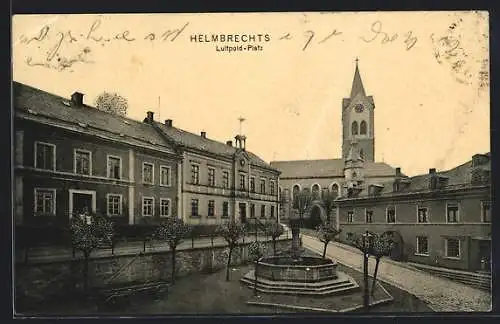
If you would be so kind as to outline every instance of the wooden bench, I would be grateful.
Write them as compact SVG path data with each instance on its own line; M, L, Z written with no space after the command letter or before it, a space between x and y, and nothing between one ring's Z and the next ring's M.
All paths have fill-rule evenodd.
M131 298L139 295L143 296L145 294L158 298L164 296L168 293L170 283L165 281L154 281L146 283L122 285L117 287L101 289L97 294L98 296L98 304L100 308L119 307L124 307L129 303Z

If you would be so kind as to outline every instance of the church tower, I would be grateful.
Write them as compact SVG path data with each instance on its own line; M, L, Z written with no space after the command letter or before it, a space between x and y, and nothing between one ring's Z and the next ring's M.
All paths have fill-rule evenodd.
M367 162L374 162L375 154L374 123L374 101L372 96L367 96L360 75L358 64L358 59L356 59L356 63L354 77L350 97L343 99L342 104L342 159L347 160L353 140L357 143L356 145L359 150L360 157Z

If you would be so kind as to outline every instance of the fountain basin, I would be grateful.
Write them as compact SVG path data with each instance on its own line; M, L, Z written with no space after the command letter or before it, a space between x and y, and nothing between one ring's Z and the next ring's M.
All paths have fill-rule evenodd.
M258 265L258 276L273 281L280 281L310 283L330 280L334 280L338 278L337 271L337 265L335 261L318 257L304 256L297 260L294 260L287 256L275 256L273 257L267 257L261 260Z

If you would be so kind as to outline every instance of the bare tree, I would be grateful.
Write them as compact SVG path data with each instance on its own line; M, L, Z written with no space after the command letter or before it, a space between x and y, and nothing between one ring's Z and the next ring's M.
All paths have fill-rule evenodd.
M175 283L176 271L176 258L177 248L186 236L190 231L190 226L184 223L182 219L179 219L175 217L168 217L163 223L159 224L157 229L154 235L154 237L160 240L166 241L170 248L171 252L172 271L171 278L172 283Z
M237 223L234 221L230 221L219 225L217 231L221 237L222 236L226 241L228 243L229 251L227 262L226 276L226 280L229 281L230 279L230 267L232 255L234 249L238 244L238 242L243 235L245 235L245 228L243 224Z
M128 108L128 100L122 96L117 93L113 93L105 91L98 95L95 101L95 106L100 110L113 114L121 116L126 116Z
M337 197L338 197L338 193L336 193L330 190L326 189L327 190L324 190L322 195L321 198L322 205L326 213L327 222L331 223L330 219L332 212L335 208L334 202Z
M266 224L266 229L267 235L271 236L273 247L273 255L276 255L276 242L279 237L284 233L284 229L282 225L274 221L271 222Z
M103 216L86 214L79 216L71 217L70 228L72 242L74 249L79 250L83 253L84 258L83 279L83 287L86 292L88 289L88 281L89 259L92 252L97 249L105 245L110 245L111 243L114 232L113 228L113 224L110 220Z
M325 258L326 254L327 247L330 241L333 241L336 236L340 234L341 230L337 230L330 222L326 222L317 226L316 230L316 234L318 238L324 245L323 253L322 257Z
M373 234L373 240L372 240L369 253L375 258L376 262L374 271L373 278L371 293L373 295L375 290L378 271L380 261L382 257L387 256L391 253L394 244L392 240L388 235L384 234L380 235Z
M257 295L257 291L258 271L258 267L260 260L264 255L265 251L265 246L262 242L254 241L248 247L249 254L250 260L254 261L254 294Z
M302 191L294 195L293 200L293 207L298 213L298 219L290 218L292 233L292 258L297 259L299 258L299 244L300 228L303 224L305 212L310 208L312 201L312 196L310 191L308 188L304 188Z

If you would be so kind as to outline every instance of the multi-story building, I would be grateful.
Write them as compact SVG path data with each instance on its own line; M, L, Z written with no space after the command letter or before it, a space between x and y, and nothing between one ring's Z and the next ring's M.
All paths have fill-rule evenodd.
M15 216L16 224L53 223L65 226L73 215L87 208L89 212L100 213L110 216L119 223L130 224L140 223L145 219L157 219L177 214L179 153L148 124L104 112L84 104L83 95L77 92L73 94L70 100L15 82L14 87L15 125Z
M208 139L204 131L199 136L174 127L169 119L164 124L154 121L154 112L149 112L142 122L104 112L83 103L83 94L75 92L69 100L16 82L14 86L15 124L15 206L16 224L21 225L53 223L64 226L75 213L79 213L84 209L113 217L117 222L127 224L138 224L171 216L180 217L190 224L217 224L226 219L234 219L244 222L249 218L278 219L278 172L257 156L245 149L246 136L236 135L236 146L231 141L223 143Z
M391 234L398 243L392 257L404 257L413 262L474 271L475 270L489 270L491 247L491 203L490 154L475 154L471 160L448 171L438 172L433 167L428 174L411 177L404 177L397 168L394 181L378 183L350 190L350 195L336 199L336 222L342 230L340 240L346 242L356 233L360 234L368 231L380 234L385 233Z
M222 143L208 138L207 133L202 132L198 135L184 131L173 126L173 120L167 120L163 123L155 123L164 135L175 142L182 150L183 154L182 167L182 180L181 187L182 197L180 209L185 221L192 224L216 224L225 219L234 219L241 222L246 222L250 219L255 218L266 220L278 220L278 198L279 172L256 155L246 150L246 137L240 134L235 137L235 143L229 141Z

